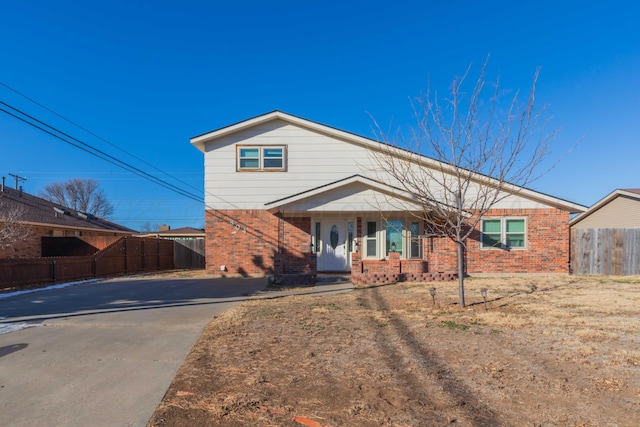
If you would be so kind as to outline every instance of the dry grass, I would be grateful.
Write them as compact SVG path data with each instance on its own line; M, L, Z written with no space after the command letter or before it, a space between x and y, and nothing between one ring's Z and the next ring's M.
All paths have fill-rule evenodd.
M433 284L402 284L360 289L348 294L291 297L278 300L252 300L218 317L209 325L180 371L149 425L303 425L293 417L303 416L325 426L425 426L453 424L463 426L524 426L545 425L578 426L636 426L640 411L640 277L614 278L556 277L472 278L466 281L467 308L458 308L456 284L437 284L436 302L433 306L428 289ZM481 287L489 289L486 312L480 294Z

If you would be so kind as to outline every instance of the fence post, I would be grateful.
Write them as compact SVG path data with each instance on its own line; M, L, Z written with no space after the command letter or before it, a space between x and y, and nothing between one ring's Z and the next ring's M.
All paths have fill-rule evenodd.
M56 281L55 274L55 269L56 263L55 259L52 259L51 268L51 281L54 282Z
M143 237L141 240L141 263L142 271L146 272L145 253L145 240Z
M127 253L127 238L125 237L123 241L124 245L124 266L125 274L128 274L128 270Z

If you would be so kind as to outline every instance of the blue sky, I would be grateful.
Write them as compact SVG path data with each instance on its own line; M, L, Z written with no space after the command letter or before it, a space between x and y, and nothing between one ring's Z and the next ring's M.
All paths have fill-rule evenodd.
M0 81L110 142L85 133L0 85L0 99L124 161L200 196L203 191L203 155L189 144L190 137L276 109L372 138L372 117L384 127L408 127L414 122L409 100L432 88L445 93L453 77L464 72L471 63L477 69L490 53L488 78L500 77L502 88L528 90L536 67L542 67L536 96L539 105L547 105L552 126L558 130L551 157L564 157L557 167L532 185L533 189L589 206L616 188L639 188L640 130L640 8L635 2L393 1L272 1L223 2L213 1L0 1ZM25 190L36 195L47 183L78 177L97 179L117 209L111 220L136 229L147 223L203 227L203 205L126 172L0 113L0 175L26 175Z

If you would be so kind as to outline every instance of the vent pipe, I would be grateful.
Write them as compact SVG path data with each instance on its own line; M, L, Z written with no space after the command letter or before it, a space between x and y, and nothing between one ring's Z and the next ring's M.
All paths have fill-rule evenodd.
M5 177L3 175L2 180L2 182L0 190L2 192L4 192L5 181Z

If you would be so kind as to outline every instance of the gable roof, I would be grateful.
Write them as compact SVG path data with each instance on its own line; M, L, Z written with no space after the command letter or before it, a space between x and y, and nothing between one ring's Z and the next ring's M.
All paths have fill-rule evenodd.
M355 184L359 184L364 188L373 190L389 198L397 200L407 206L416 209L420 209L419 203L416 201L414 196L404 190L364 176L358 175L355 175L342 179L323 185L273 201L264 204L268 211L276 211L281 208L294 204L298 202L318 197L322 198L323 195L328 194ZM357 210L363 210L361 206ZM321 201L326 203L326 200Z
M619 197L626 197L640 201L640 189L617 189L612 192L600 200L590 207L584 212L571 220L570 222L570 226L574 226L588 217L601 209ZM639 215L640 213L640 202L639 204Z
M136 231L95 216L71 209L39 197L34 196L23 191L13 189L5 186L0 189L0 222L4 213L17 209L20 213L18 221L24 224L74 230L90 230L123 234L132 234Z
M204 153L206 144L214 142L222 138L265 123L278 120L354 144L376 151L380 151L386 148L393 148L393 155L405 156L409 159L425 167L439 169L445 172L452 169L451 165L424 155L391 145L349 132L296 116L277 110L271 112L232 124L191 138L190 143ZM517 193L522 196L572 213L580 213L586 211L588 207L543 193L508 183L503 189L508 192ZM474 180L489 185L496 181L494 178L471 171Z

